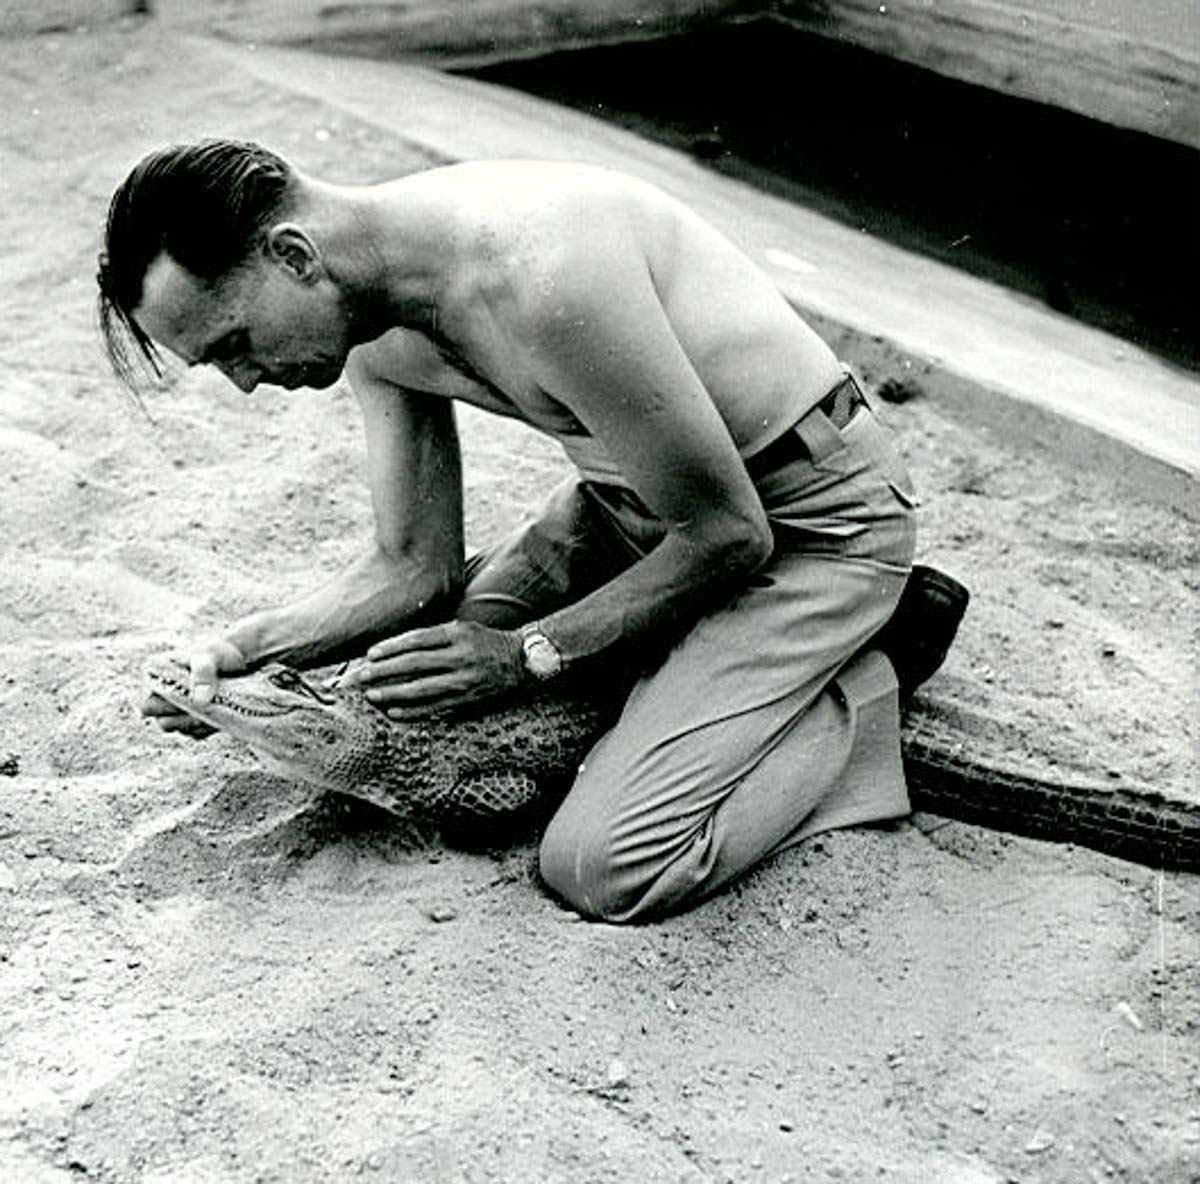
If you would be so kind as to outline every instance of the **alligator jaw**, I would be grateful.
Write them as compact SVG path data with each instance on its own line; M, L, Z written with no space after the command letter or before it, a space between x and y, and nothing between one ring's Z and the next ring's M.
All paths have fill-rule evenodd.
M147 673L147 679L151 690L182 710L207 721L204 712L209 707L246 718L274 718L292 714L301 704L275 703L265 703L260 707L251 707L243 703L235 702L222 694L219 684L212 699L207 704L196 702L190 694L190 675L185 664L176 659L165 659L152 666Z

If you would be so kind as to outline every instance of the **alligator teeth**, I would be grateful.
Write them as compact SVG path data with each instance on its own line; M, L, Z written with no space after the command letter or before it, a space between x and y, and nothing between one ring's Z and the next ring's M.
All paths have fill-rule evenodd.
M218 691L210 703L232 713L247 718L272 718L288 714L297 709L293 707L273 707L269 709L255 710L243 704L236 703L226 698ZM150 679L151 686L160 691L166 691L173 696L190 702L190 692L187 686L179 681L173 680L157 674Z

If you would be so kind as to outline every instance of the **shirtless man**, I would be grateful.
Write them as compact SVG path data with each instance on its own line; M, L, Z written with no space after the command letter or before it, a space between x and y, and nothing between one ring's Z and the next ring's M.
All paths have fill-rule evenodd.
M634 920L690 904L770 854L823 829L899 816L909 810L899 752L899 698L940 665L966 604L965 589L928 568L909 579L914 542L912 486L893 445L837 359L745 255L682 204L642 181L590 165L484 161L428 170L371 188L324 184L254 144L212 141L163 150L142 160L112 198L100 271L100 315L111 358L127 381L140 360L157 369L163 348L189 364L212 364L247 393L261 383L324 388L345 377L362 406L376 534L363 558L308 598L244 618L190 656L195 696L209 695L217 679L276 659L307 666L365 653L352 676L381 709L411 713L512 692L548 679L626 675L632 688L619 722L592 751L541 841L541 871L549 887L587 916ZM560 440L578 470L532 525L480 555L464 557L460 457L451 404L457 399L521 421ZM142 708L165 729L197 732L196 722L153 697Z

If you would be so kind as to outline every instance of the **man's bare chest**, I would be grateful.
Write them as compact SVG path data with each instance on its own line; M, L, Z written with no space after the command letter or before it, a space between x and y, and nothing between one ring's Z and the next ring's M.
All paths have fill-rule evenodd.
M526 361L515 348L488 348L488 342L464 344L434 330L423 333L427 348L420 352L419 372L412 373L408 381L417 389L470 404L493 413L527 422L534 428L556 435L576 435L585 430L570 410L541 388L529 375Z

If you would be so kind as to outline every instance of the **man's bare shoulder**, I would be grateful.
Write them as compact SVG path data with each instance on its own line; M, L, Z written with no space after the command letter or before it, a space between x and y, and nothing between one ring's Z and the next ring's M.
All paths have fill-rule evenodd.
M355 389L371 386L390 386L410 391L435 393L438 379L446 367L429 339L415 330L396 328L373 340L353 348L347 360L346 377Z
M383 193L422 189L456 195L464 204L485 208L502 200L526 196L539 202L559 195L652 190L652 186L629 174L604 166L584 162L513 159L489 159L464 161L422 170L376 187Z
M557 245L586 242L590 231L623 223L631 225L657 218L679 217L683 208L661 190L633 176L605 167L585 163L512 160L467 161L411 175L382 191L399 201L414 198L430 203L445 227L452 227L460 248L467 253L522 253L544 251Z

